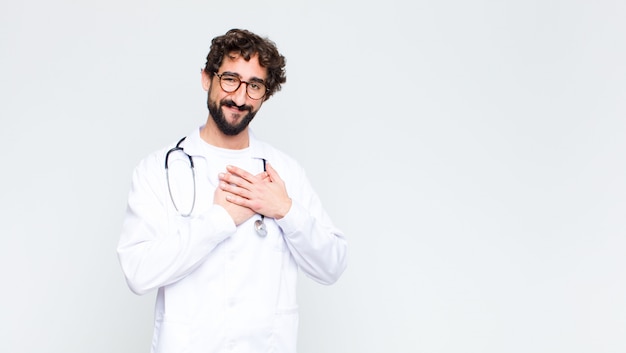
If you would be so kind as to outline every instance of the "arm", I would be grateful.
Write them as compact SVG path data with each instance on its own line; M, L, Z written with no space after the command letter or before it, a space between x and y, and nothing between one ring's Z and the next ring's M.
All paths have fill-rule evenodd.
M120 263L128 284L132 291L138 294L144 294L152 290L175 282L185 277L199 266L218 244L235 232L236 228L232 219L223 207L214 205L204 212L187 217L183 217L173 212L162 167L158 157L161 154L155 154L140 163L134 171L123 227L117 250Z
M323 209L320 200L310 187L307 180L305 185L301 185L308 190L307 195L302 201L294 201L288 213L281 219L276 221L284 233L284 238L289 249L300 268L311 278L322 284L331 284L337 281L347 266L347 245L346 240L342 232L334 227L329 217Z

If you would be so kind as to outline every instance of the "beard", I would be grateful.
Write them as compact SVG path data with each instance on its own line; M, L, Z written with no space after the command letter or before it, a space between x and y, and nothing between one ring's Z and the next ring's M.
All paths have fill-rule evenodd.
M224 99L220 101L218 106L217 101L211 101L209 91L209 97L207 100L207 104L210 115L216 124L219 130L224 134L229 136L233 136L237 135L246 129L255 116L256 111L253 111L251 106L247 105L237 106L231 99ZM240 118L239 123L233 124L229 123L225 117L221 107L236 107L242 114L247 111L247 114Z

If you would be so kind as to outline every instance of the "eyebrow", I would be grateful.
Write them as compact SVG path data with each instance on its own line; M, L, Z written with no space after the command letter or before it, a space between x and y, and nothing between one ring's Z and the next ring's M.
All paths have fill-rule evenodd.
M253 77L248 80L250 82L255 82L264 83L266 82L262 79L257 77ZM237 73L226 71L221 74L223 75L227 75L236 76L241 79L241 76Z

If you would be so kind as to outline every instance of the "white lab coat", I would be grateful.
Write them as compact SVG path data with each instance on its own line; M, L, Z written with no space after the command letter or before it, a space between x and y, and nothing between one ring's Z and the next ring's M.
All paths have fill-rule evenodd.
M334 284L346 267L346 242L342 233L334 227L300 166L293 159L250 134L249 158L239 158L242 167L254 174L262 171L261 158L267 159L285 182L293 207L281 220L264 219L269 233L263 238L254 231L253 224L258 215L237 227L224 208L213 204L213 195L217 181L217 173L226 170L221 166L212 166L207 147L196 128L183 143L184 151L194 159L196 177L196 202L192 217L182 217L175 209L168 192L164 166L165 155L171 146L150 155L139 163L134 172L124 223L117 250L121 266L129 286L134 293L143 294L157 289L152 353L238 352L269 352L296 353L298 314L296 287L298 269L322 284ZM188 211L193 190L191 174L185 176L170 174L170 180L177 205L183 213ZM183 153L177 152L170 156L170 171L173 164L188 161Z

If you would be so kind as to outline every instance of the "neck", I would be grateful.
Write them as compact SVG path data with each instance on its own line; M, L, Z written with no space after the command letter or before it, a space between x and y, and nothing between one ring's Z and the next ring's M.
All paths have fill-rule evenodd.
M223 134L216 126L211 117L210 116L205 125L201 130L200 133L201 138L206 142L216 147L237 150L249 147L249 139L248 128L247 128L237 135L232 136Z

